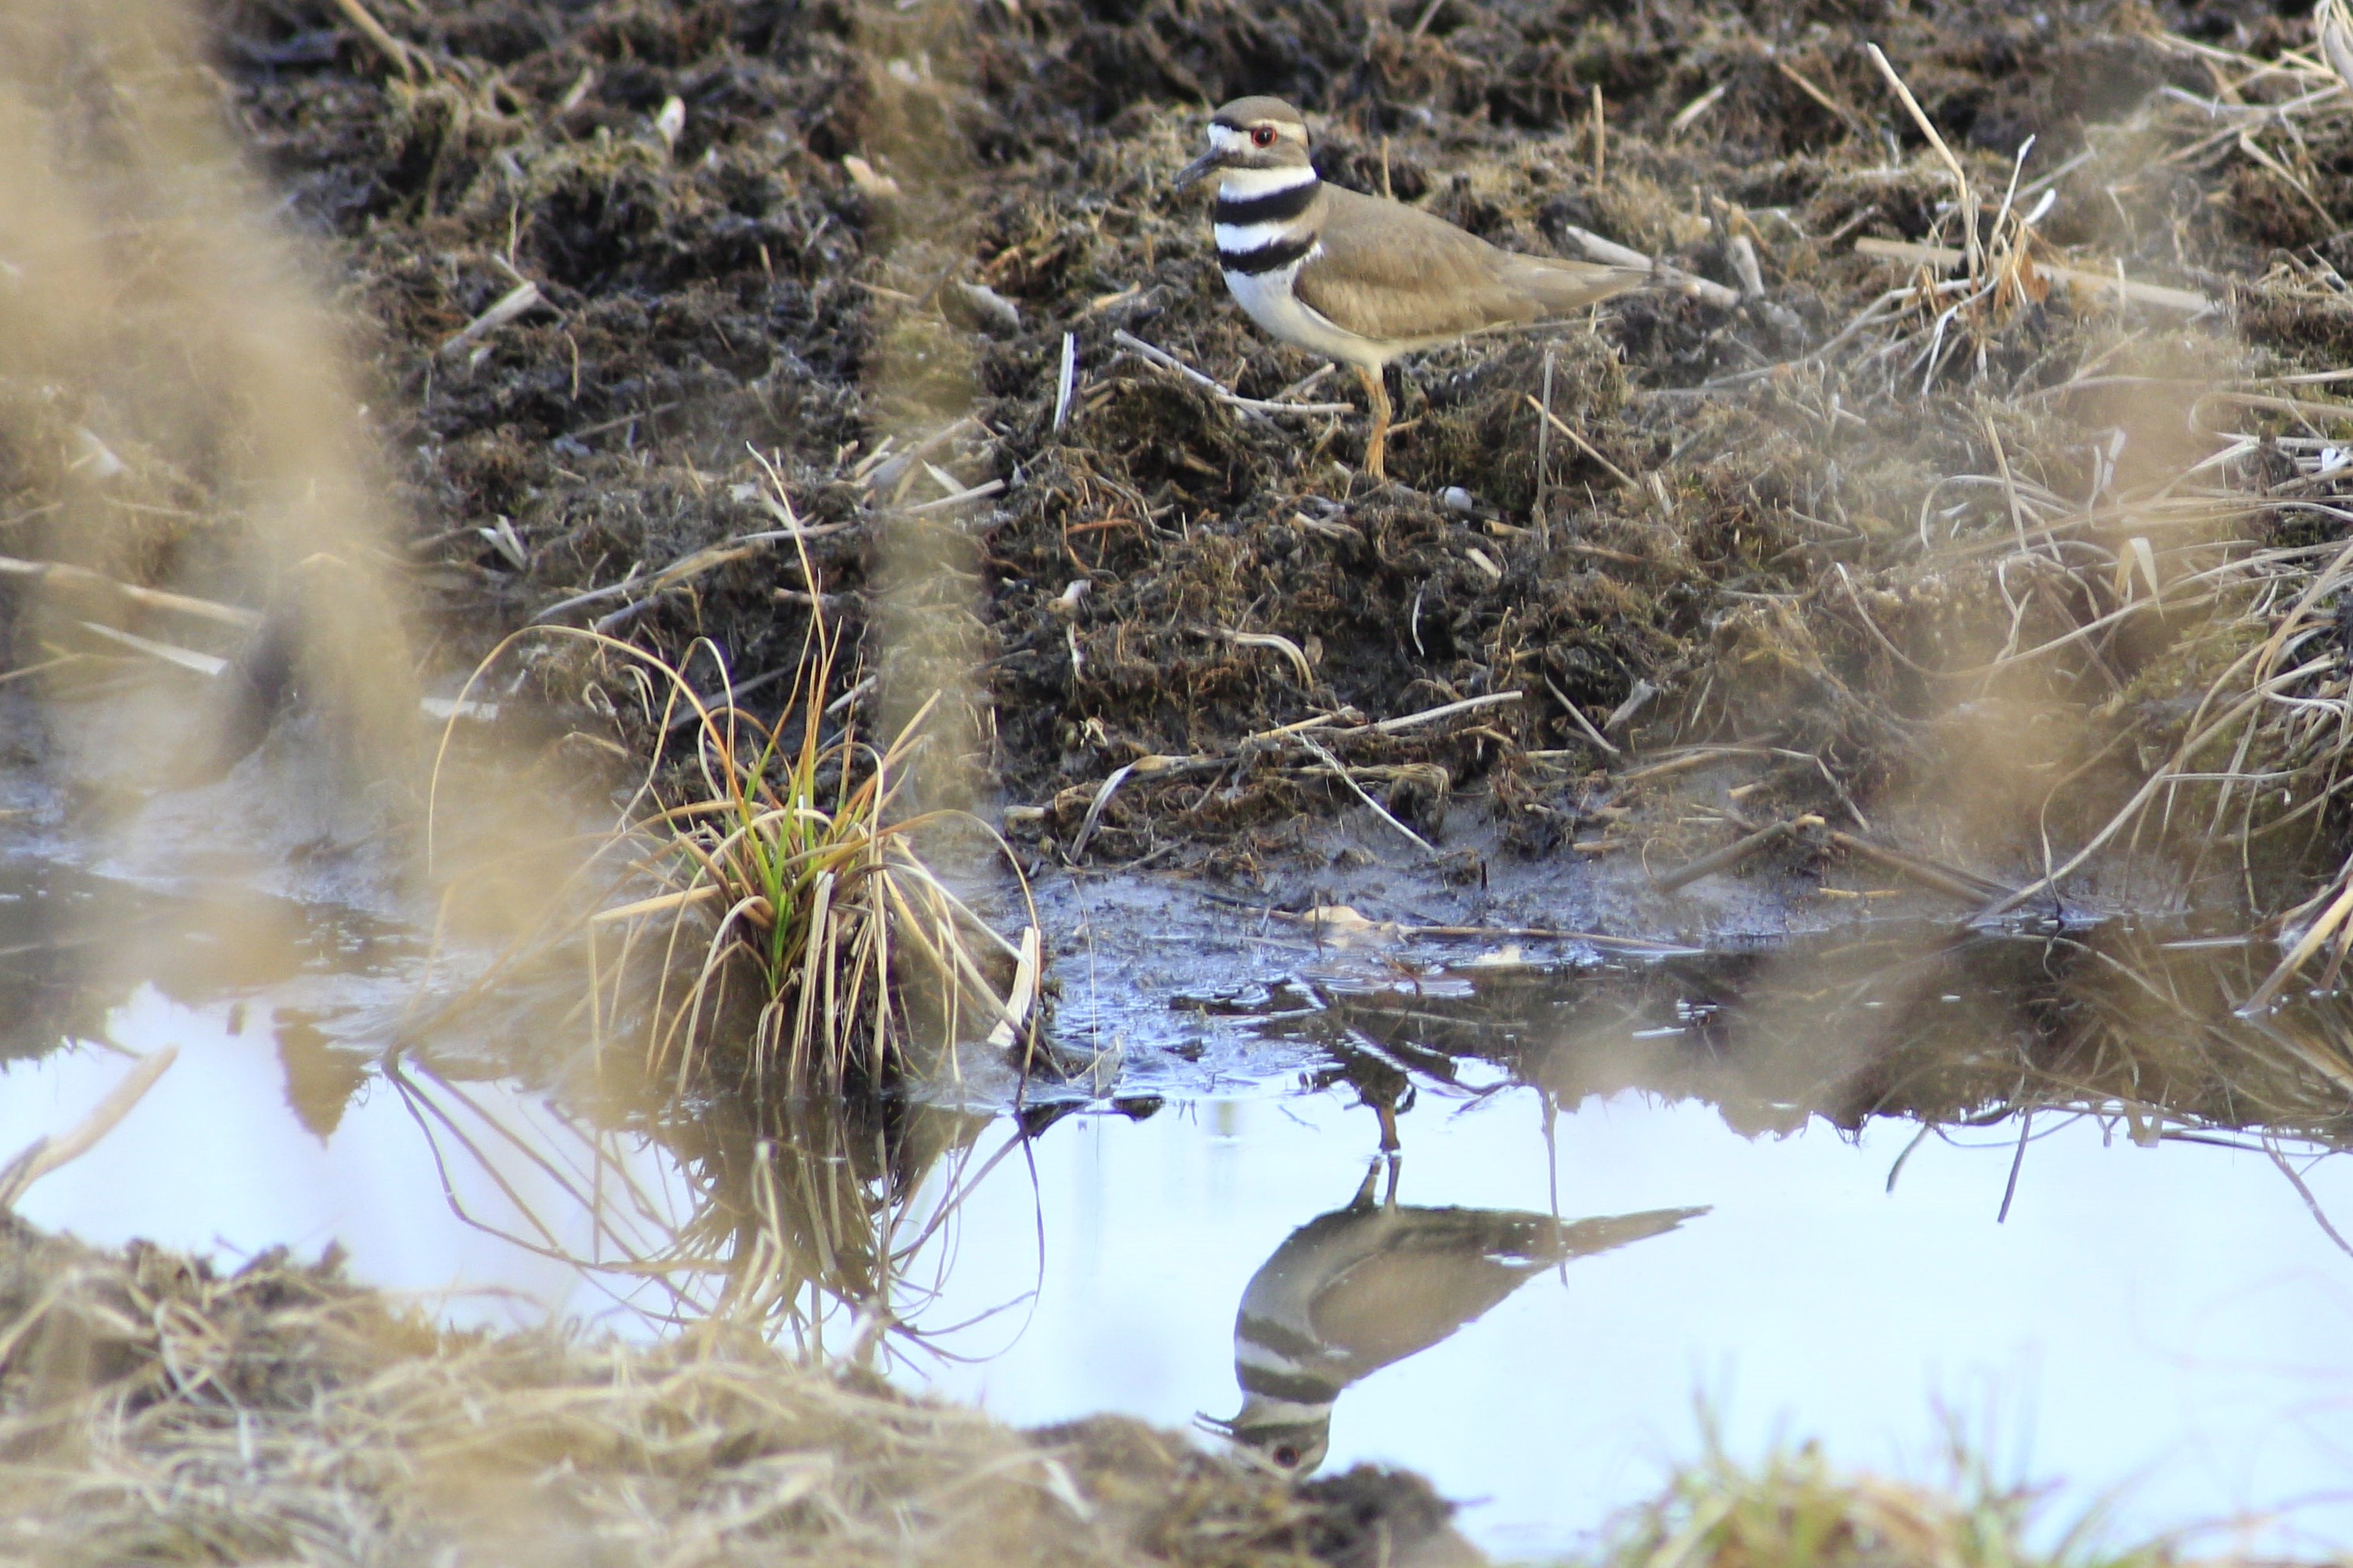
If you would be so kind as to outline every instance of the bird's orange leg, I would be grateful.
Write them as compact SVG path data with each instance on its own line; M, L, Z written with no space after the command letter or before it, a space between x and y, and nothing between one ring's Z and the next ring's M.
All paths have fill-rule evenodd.
M1380 371L1360 365L1354 367L1367 396L1372 422L1363 467L1376 480L1385 480L1385 446L1393 413Z

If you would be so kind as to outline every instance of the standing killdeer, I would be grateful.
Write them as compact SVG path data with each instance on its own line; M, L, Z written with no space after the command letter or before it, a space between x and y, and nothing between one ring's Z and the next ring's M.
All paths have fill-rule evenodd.
M1507 1298L1526 1279L1548 1268L1672 1230L1704 1208L1681 1208L1566 1222L1536 1213L1398 1206L1393 1163L1389 1191L1376 1204L1377 1162L1350 1204L1297 1228L1263 1264L1245 1288L1235 1325L1235 1370L1245 1401L1235 1418L1209 1423L1293 1474L1312 1470L1325 1454L1334 1406L1342 1391L1368 1374L1440 1342Z
M1392 358L1487 330L1555 320L1652 280L1651 270L1510 253L1418 208L1324 184L1311 164L1306 127L1298 110L1272 97L1247 97L1218 109L1208 126L1209 150L1176 176L1180 189L1214 171L1220 175L1213 232L1225 280L1237 301L1271 336L1354 367L1366 392L1373 419L1364 466L1377 479L1385 478L1385 444L1392 413L1381 374Z

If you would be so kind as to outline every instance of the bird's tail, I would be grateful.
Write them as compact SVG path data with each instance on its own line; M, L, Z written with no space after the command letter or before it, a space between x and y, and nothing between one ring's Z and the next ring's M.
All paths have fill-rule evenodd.
M1563 1224L1560 1228L1559 1256L1565 1258L1592 1255L1676 1229L1684 1221L1710 1212L1705 1206L1646 1211L1624 1215L1589 1218Z
M1569 315L1611 297L1641 288L1656 281L1652 268L1520 257L1519 275L1511 279L1540 302L1547 318Z
M1650 286L1680 292L1722 309L1737 305L1742 298L1736 290L1695 276L1582 228L1571 225L1565 229L1567 239L1588 258L1588 262L1642 275L1630 287Z
M1545 1215L1525 1212L1458 1210L1445 1212L1461 1216L1459 1224L1476 1227L1483 1251L1493 1259L1535 1270L1574 1258L1600 1253L1678 1228L1683 1221L1709 1212L1704 1207L1651 1210L1635 1214L1564 1221Z

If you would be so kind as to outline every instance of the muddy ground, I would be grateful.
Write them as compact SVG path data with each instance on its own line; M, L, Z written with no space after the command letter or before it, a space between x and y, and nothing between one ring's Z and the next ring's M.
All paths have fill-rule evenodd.
M296 224L320 238L364 347L438 661L459 668L533 617L603 629L684 663L698 637L774 712L818 612L850 637L860 680L916 627L979 670L939 743L964 747L1031 863L1201 865L1242 881L1363 853L1318 835L1366 795L1430 843L1443 877L1620 848L1649 765L1704 742L1751 748L1672 782L1736 788L1749 812L1819 810L1860 831L1898 816L1913 846L2018 879L2105 817L2182 729L2235 605L2134 617L2137 522L2117 500L2153 495L2214 448L2193 405L2219 376L2333 369L2353 332L2341 279L2353 117L2247 118L2312 83L2250 71L2311 39L2301 6L1555 4L1491 0L1364 6L995 0L967 5L383 3L379 45L323 2L237 0L212 14L224 104ZM1246 397L1276 398L1317 366L1255 332L1219 286L1202 195L1170 189L1213 103L1244 92L1286 93L1310 111L1327 177L1414 202L1511 247L1568 254L1584 227L1745 292L1730 307L1666 289L1629 296L1556 332L1478 341L1407 361L1391 484L1361 475L1362 417L1250 414L1122 347L1119 332L1164 347ZM1971 174L1982 214L2008 184L2037 209L2031 254L2206 296L2211 311L2107 303L2039 276L1942 321L1927 271L1856 251L1857 239L1960 242L1948 172L1863 51L1880 44ZM2158 538L2152 585L2195 549L2326 545L2334 518L2258 509L2266 488L2332 493L2268 449L2200 472L2207 521ZM512 656L562 721L645 753L654 732L606 656L545 642ZM648 595L628 582L779 521L754 450L773 463L804 541L754 545ZM2078 511L2040 592L1996 556L2047 505ZM2300 878L2335 860L2334 829L2258 851ZM1485 695L1496 704L1396 733L1363 724ZM1817 838L1764 858L1810 877L1844 854ZM543 301L513 321L466 331L522 280ZM1538 432L1548 362L1554 402L1591 447ZM1721 838L1653 814L1673 859ZM1262 732L1327 713L1320 755ZM2000 681L1952 677L2051 642ZM1074 395L1054 422L1064 334L1075 344ZM2266 896L2205 868L2219 897ZM1334 375L1293 400L1355 395Z

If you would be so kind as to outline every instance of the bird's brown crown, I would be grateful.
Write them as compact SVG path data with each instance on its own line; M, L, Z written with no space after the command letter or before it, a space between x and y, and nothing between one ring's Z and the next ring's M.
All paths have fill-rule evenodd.
M1244 132L1259 124L1271 124L1279 132L1294 132L1303 142L1306 133L1304 119L1300 111L1285 100L1271 96L1259 95L1234 100L1220 107L1212 117L1212 124Z

